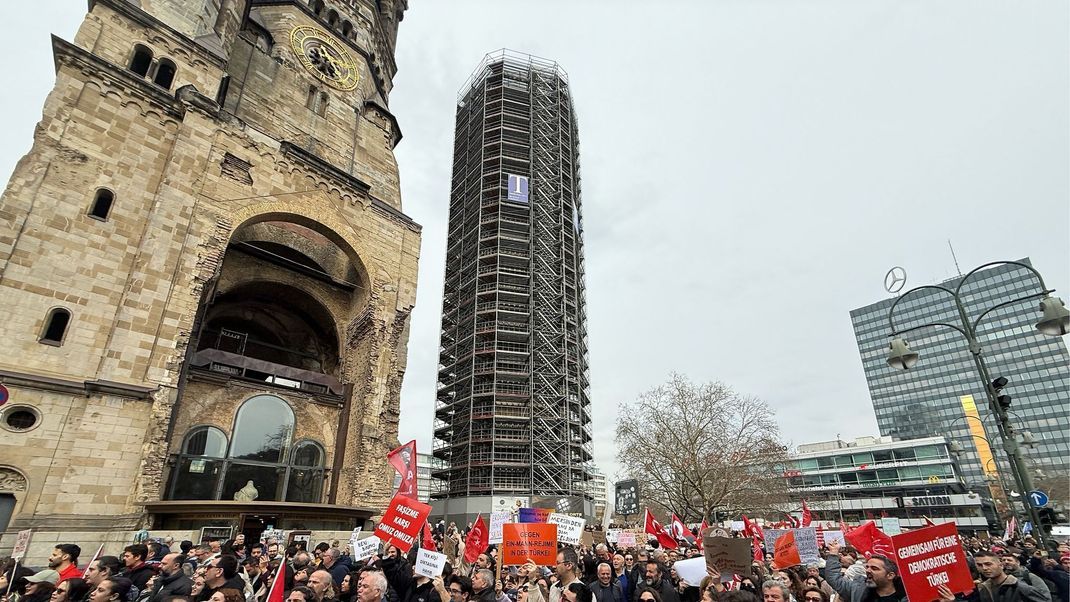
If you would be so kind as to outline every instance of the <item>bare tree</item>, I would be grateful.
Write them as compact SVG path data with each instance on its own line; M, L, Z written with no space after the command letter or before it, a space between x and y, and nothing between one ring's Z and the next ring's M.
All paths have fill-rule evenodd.
M782 476L788 457L771 409L759 398L738 395L729 386L716 382L696 385L685 377L674 374L669 382L643 394L636 401L624 405L618 415L616 434L619 461L624 473L639 480L642 499L653 510L675 513L686 521L713 519L715 511L726 512L735 517L742 513L769 513L788 500L786 479Z

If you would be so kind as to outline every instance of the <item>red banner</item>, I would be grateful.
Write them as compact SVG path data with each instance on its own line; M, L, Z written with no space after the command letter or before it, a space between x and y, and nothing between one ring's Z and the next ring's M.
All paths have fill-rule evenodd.
M375 533L385 544L396 546L402 553L406 553L417 543L422 527L426 523L431 510L431 506L409 498L405 497L399 492L391 501L382 521L375 527Z
M801 564L802 562L795 540L795 536L793 531L788 531L776 540L774 546L774 559L772 564L775 569L782 569Z
M553 523L505 523L503 527L502 566L524 565L529 559L539 566L555 566L557 554L557 525Z
M388 461L402 477L397 494L414 500L418 499L417 482L417 459L416 442L414 440L400 446L387 454Z
M936 588L945 584L954 593L962 593L974 589L973 583L955 524L947 523L919 529L891 537L900 574L909 600L938 600L940 596Z

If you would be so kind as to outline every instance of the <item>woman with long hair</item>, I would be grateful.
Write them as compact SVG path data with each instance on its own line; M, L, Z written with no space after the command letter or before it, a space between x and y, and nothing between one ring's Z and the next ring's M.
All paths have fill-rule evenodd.
M81 602L89 592L90 586L83 578L71 578L59 583L53 591L50 600L52 602Z

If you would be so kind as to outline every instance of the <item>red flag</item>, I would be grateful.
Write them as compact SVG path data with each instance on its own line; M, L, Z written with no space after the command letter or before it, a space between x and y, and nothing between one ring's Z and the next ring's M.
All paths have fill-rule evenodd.
M704 549L702 541L706 530L709 528L706 519L704 519L700 525L698 533L698 537L696 538L696 542L699 550L703 551Z
M272 583L265 602L284 602L285 579L285 575L284 571L287 564L283 562L276 571L273 578Z
M799 521L793 516L789 514L785 515L788 520L788 527L792 528L796 528L800 527Z
M936 526L936 522L935 524L928 516L923 516L924 521L925 519L926 526Z
M402 477L397 494L411 499L418 499L417 484L417 459L416 442L414 440L400 446L387 454L388 461Z
M690 533L680 518L673 513L671 516L671 528L670 533L676 540L685 539Z
M666 531L654 518L649 509L645 509L645 533L654 536L662 547L668 549L676 549L678 545L675 539L669 535Z
M751 536L764 541L764 533L761 527L756 523L749 520L744 514L742 518L744 525L744 529L743 534L747 536Z
M818 546L821 547L825 545L824 527L818 522L815 529L816 537Z
M754 561L760 563L764 561L764 555L760 541L757 537L752 537L752 545L753 557Z
M425 522L425 525L423 529L423 548L432 551L438 551L429 522Z
M808 507L805 500L803 500L802 505L802 513L801 526L806 527L810 526L812 521L812 516L811 512Z
M882 532L871 520L848 533L844 533L845 540L858 550L868 556L876 554L885 556L895 561L894 549L890 536Z
M481 516L482 515L478 515L476 520L468 534L465 540L465 547L464 560L470 564L475 562L479 555L485 551L489 544L489 532Z

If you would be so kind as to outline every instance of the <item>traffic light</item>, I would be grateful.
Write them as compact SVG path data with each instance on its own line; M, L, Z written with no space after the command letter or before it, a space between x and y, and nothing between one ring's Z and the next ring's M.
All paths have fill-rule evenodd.
M1005 410L1011 406L1011 396L1004 394L999 394L1005 386L1006 387L1009 382L1007 378L1001 376L994 379L991 383L991 388L996 394L996 400L1000 407Z
M1058 517L1055 510L1049 507L1037 508L1037 512L1040 524L1050 530L1051 527L1059 523Z

